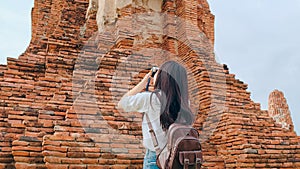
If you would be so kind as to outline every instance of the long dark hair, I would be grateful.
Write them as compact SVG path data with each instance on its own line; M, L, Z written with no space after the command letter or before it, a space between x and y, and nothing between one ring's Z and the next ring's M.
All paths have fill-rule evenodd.
M158 93L160 90L161 92L159 99L161 103L160 122L163 129L167 130L171 124L175 123L188 124L192 124L194 121L194 116L190 108L189 103L188 87L187 72L185 68L182 65L175 61L166 61L160 68L158 72L156 81L154 85L155 91L151 94Z

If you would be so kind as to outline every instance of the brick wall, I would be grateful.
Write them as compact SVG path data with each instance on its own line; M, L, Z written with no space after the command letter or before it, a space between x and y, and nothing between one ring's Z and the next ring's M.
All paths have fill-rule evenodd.
M274 90L269 96L268 110L269 114L276 122L276 123L281 125L282 127L283 128L292 131L294 131L294 128L288 104L287 105L287 101L284 96L283 92L276 90Z
M273 109L262 111L259 104L252 101L246 84L235 78L234 74L229 73L228 67L216 62L213 51L214 33L214 17L210 12L208 4L205 0L191 1L186 0L176 1L164 1L162 9L165 15L158 15L143 6L128 5L118 10L118 18L116 24L106 24L103 32L97 32L96 12L86 13L89 4L88 0L35 0L35 5L32 11L32 40L25 53L17 59L8 58L7 65L0 65L0 141L0 168L63 168L67 169L80 168L142 168L144 149L141 143L141 125L142 115L138 113L124 113L116 108L116 103L125 92L139 82L147 71L145 69L171 59L179 61L188 69L191 104L197 117L194 125L201 134L205 162L202 168L300 168L300 151L299 138L291 128L285 130L272 115ZM270 97L270 106L274 98L283 98L275 94ZM292 126L291 120L287 119L287 123Z

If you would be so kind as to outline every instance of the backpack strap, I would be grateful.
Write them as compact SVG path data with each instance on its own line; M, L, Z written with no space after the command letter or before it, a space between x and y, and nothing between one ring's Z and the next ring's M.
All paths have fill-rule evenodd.
M144 113L144 116L146 116L147 123L149 128L149 130L151 137L154 147L156 154L156 155L160 154L160 150L157 138L155 133L151 122L149 117L147 113ZM146 87L146 91L148 91L149 84L150 82L150 77L148 80L148 83ZM157 97L161 98L160 97L160 94L158 92L156 93Z
M200 169L202 164L202 156L197 153L196 154L196 167Z
M149 129L149 130L151 137L155 150L156 154L158 155L160 152L160 150L157 138L152 125L150 121L150 119L147 113L145 113L146 118Z

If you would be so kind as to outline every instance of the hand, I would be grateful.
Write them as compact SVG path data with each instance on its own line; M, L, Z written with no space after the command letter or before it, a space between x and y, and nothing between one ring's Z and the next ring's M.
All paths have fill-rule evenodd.
M146 86L147 83L149 78L151 78L151 70L150 72L146 74L140 83L142 83L140 84Z

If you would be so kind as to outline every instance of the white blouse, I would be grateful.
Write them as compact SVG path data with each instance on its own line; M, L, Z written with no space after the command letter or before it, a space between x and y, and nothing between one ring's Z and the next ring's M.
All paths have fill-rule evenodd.
M121 99L119 103L119 105L124 111L129 112L139 112L143 113L143 112L148 114L150 121L152 125L158 141L160 149L162 149L165 145L167 141L166 136L166 132L164 132L160 124L160 112L161 104L158 98L155 93L152 96L152 102L150 105L150 101L151 93L153 92L144 92L131 96L126 96ZM152 151L155 151L154 147L149 130L149 129L146 118L145 116L143 119L142 125L143 143L144 147Z

